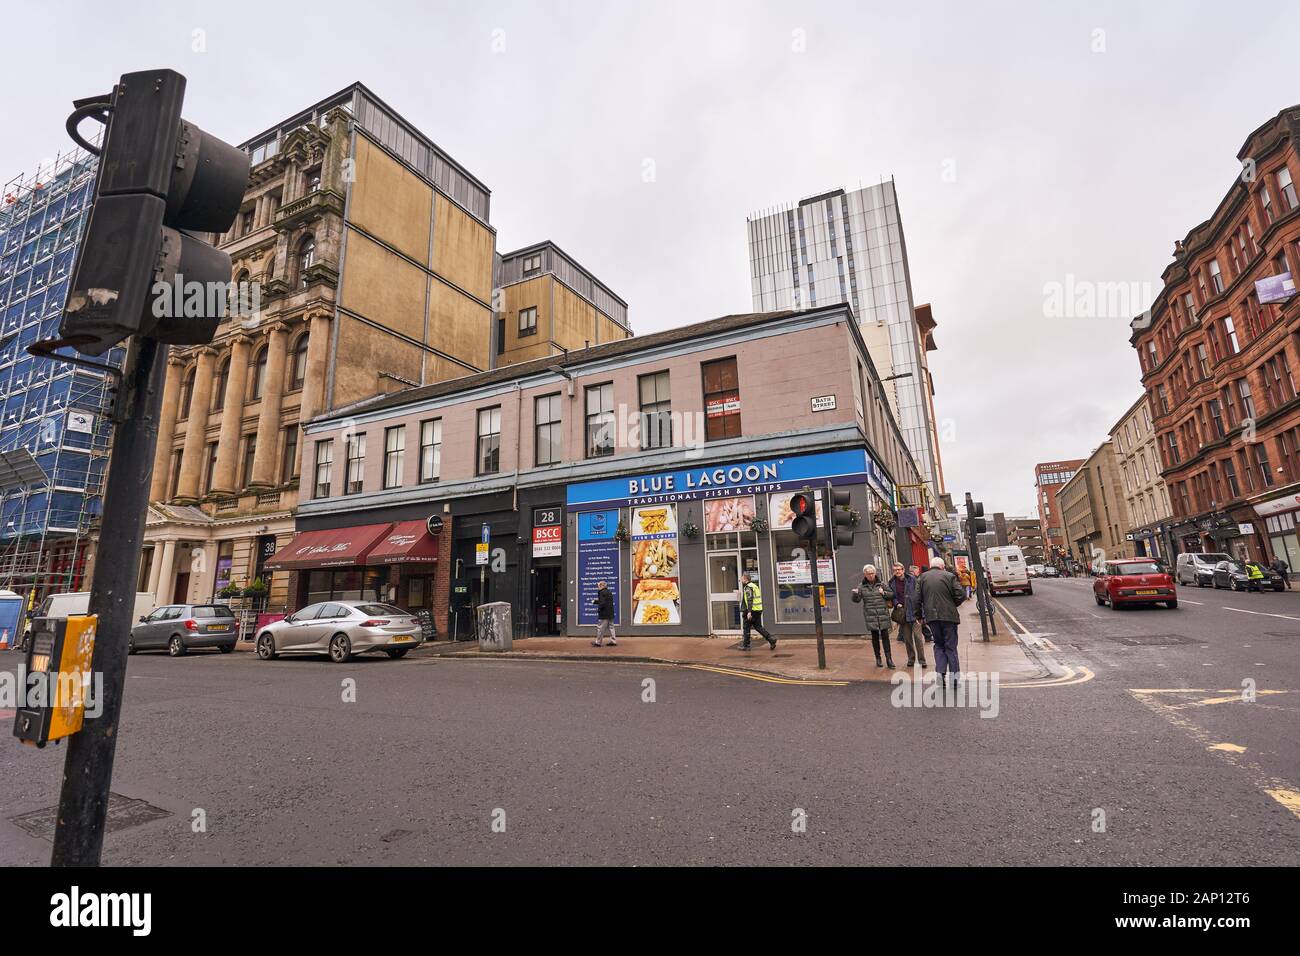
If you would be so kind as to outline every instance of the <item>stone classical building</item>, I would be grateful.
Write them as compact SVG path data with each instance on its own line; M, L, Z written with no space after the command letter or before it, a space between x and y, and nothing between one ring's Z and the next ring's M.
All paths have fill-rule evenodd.
M1126 532L1131 535L1136 556L1169 558L1172 554L1168 537L1171 509L1167 489L1160 475L1160 458L1146 396L1144 393L1124 414L1110 432L1111 443L1117 457L1124 495L1132 525Z
M1296 143L1300 128L1300 105L1285 109L1249 135L1237 156L1243 168L1209 217L1175 244L1174 260L1163 272L1164 287L1148 311L1133 321L1130 343L1137 352L1172 511L1171 544L1181 551L1234 552L1240 557L1300 559L1294 526L1300 510L1300 398L1293 372L1300 364L1300 303L1294 279L1300 267L1300 157Z
M1074 476L1061 487L1056 496L1073 558L1086 565L1092 565L1101 561L1134 556L1133 543L1127 539L1126 531L1131 525L1118 468L1118 462L1109 437L1083 462Z
M301 427L314 416L383 394L488 370L499 362L493 293L496 235L489 221L489 191L481 182L358 82L241 144L252 160L249 190L232 230L214 239L232 258L232 277L243 294L209 346L174 349L169 361L139 584L161 603L210 600L224 590L264 582L273 612L286 606L288 575L266 571L264 564L293 534L303 456ZM594 336L627 336L626 305L586 273L567 268L554 246L543 243L539 282L555 281L556 312L590 306L610 313L607 322L556 326L547 336L558 349L577 349Z

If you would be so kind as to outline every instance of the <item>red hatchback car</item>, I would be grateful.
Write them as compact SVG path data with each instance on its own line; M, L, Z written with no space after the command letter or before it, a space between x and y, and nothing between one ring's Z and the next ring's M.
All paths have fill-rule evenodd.
M1177 598L1175 584L1171 576L1163 571L1155 562L1148 559L1123 559L1106 562L1104 573L1094 579L1093 590L1097 605L1109 605L1113 610L1125 604L1150 604L1163 603L1170 609L1177 608Z

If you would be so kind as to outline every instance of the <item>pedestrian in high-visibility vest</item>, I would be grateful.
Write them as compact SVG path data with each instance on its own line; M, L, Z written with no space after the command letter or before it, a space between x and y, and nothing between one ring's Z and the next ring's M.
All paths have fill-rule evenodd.
M1246 564L1248 583L1248 589L1258 592L1261 590L1261 585L1264 580L1265 576L1259 565L1253 561L1248 561Z
M763 602L760 585L752 580L748 573L742 574L741 603L743 632L742 649L748 650L751 646L751 629L757 630L769 643L770 649L774 650L778 640L768 632L762 622Z

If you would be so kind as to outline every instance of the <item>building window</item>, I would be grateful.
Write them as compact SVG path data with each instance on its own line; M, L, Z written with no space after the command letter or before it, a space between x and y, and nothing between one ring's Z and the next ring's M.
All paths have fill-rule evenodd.
M1279 190L1287 205L1288 210L1295 210L1300 203L1297 198L1297 192L1289 168L1284 165L1277 173L1277 182Z
M533 255L526 257L523 261L523 267L522 272L523 276L529 276L541 272L541 255Z
M1231 315L1226 315L1223 320L1223 328L1226 340L1230 349L1230 354L1234 355L1240 353L1240 347L1234 323Z
M537 334L537 307L527 307L519 310L519 336Z
M1256 411L1250 386L1247 379L1244 377L1239 379L1237 384L1240 397L1242 411L1245 417L1253 420L1256 416Z
M258 351L252 366L250 387L251 395L251 400L260 400L263 396L266 376L268 356L268 349L264 347Z
M1210 377L1210 366L1207 351L1203 343L1198 343L1196 347L1196 354L1200 378L1203 379Z
M240 488L247 488L252 481L253 473L253 467L257 445L257 435L255 433L244 436L244 453L242 466Z
M295 424L284 429L283 454L281 473L281 483L288 483L297 475L298 465L298 428Z
M171 467L168 496L168 500L175 499L178 493L183 457L183 449L176 449L171 456Z
M642 449L667 448L673 445L669 373L667 370L640 376L638 381L641 421L641 445Z
M229 357L225 357L220 364L215 379L211 406L212 410L220 410L224 405L229 376L230 366Z
M179 399L179 409L178 418L183 419L188 418L193 394L196 372L196 367L191 367L185 374L182 384Z
M613 383L605 383L586 388L586 457L591 458L613 455L615 450L613 399Z
M555 393L535 398L535 435L534 444L535 464L539 466L555 464L561 461L562 450L561 399L560 393Z
M309 283L308 271L314 263L315 246L314 237L308 234L301 242L298 248L297 264L300 287L304 289L308 287Z
M249 209L241 212L241 235L246 235L253 231L254 221L254 209Z
M204 487L205 494L211 493L214 484L217 461L218 442L211 442L206 445L207 450L205 474Z
M321 185L321 171L320 167L316 167L308 170L304 173L304 193L309 194L318 191Z
M1183 296L1184 309L1188 316L1190 322L1195 324L1198 320L1198 315L1193 294L1187 291Z
M1261 205L1266 224L1271 224L1274 220L1274 213L1272 207L1272 199L1266 182L1261 185L1260 196Z
M1253 450L1256 465L1259 471L1264 487L1270 487L1275 484L1265 443L1260 442L1251 446Z
M1210 259L1209 266L1209 271L1211 282L1211 286L1216 294L1224 292L1224 286L1219 263L1217 259Z
M405 440L405 427L400 425L391 427L385 429L385 441L383 485L385 489L400 487L403 482L403 475Z
M1226 433L1224 424L1222 418L1222 412L1220 404L1217 399L1210 399L1209 404L1210 413L1214 424L1215 431L1218 437L1223 437Z
M1148 367L1148 371L1154 370L1159 363L1156 342L1152 339L1147 342Z
M737 363L735 357L702 363L702 371L705 414L705 437L708 441L741 436L740 398Z
M499 405L490 408L480 409L477 414L477 440L476 471L478 475L494 474L500 471L501 409Z
M309 334L303 334L296 341L292 355L292 389L296 390L303 388L305 382L309 341Z
M328 440L316 441L315 452L315 469L313 498L324 498L330 496L332 480L333 440Z
M424 483L435 482L439 480L440 475L441 419L433 419L421 422L420 453L420 469L419 482Z
M345 451L346 461L344 495L350 495L362 492L364 487L364 463L366 447L366 434L358 434L349 437L346 442Z

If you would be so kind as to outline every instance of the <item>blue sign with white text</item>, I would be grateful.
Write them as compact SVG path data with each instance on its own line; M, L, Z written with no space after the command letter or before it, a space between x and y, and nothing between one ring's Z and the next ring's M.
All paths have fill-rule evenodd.
M578 513L578 545L577 549L578 575L577 599L578 603L577 624L595 626L597 622L596 596L599 582L603 580L612 593L614 604L614 622L619 624L621 611L619 596L619 542L615 536L619 519L619 510L605 510Z
M572 484L567 489L567 506L574 511L618 505L641 505L778 491L800 487L811 482L829 480L836 485L871 481L873 486L884 491L891 506L893 489L880 466L870 459L865 449L858 449L763 459L724 465L710 465L697 468Z

